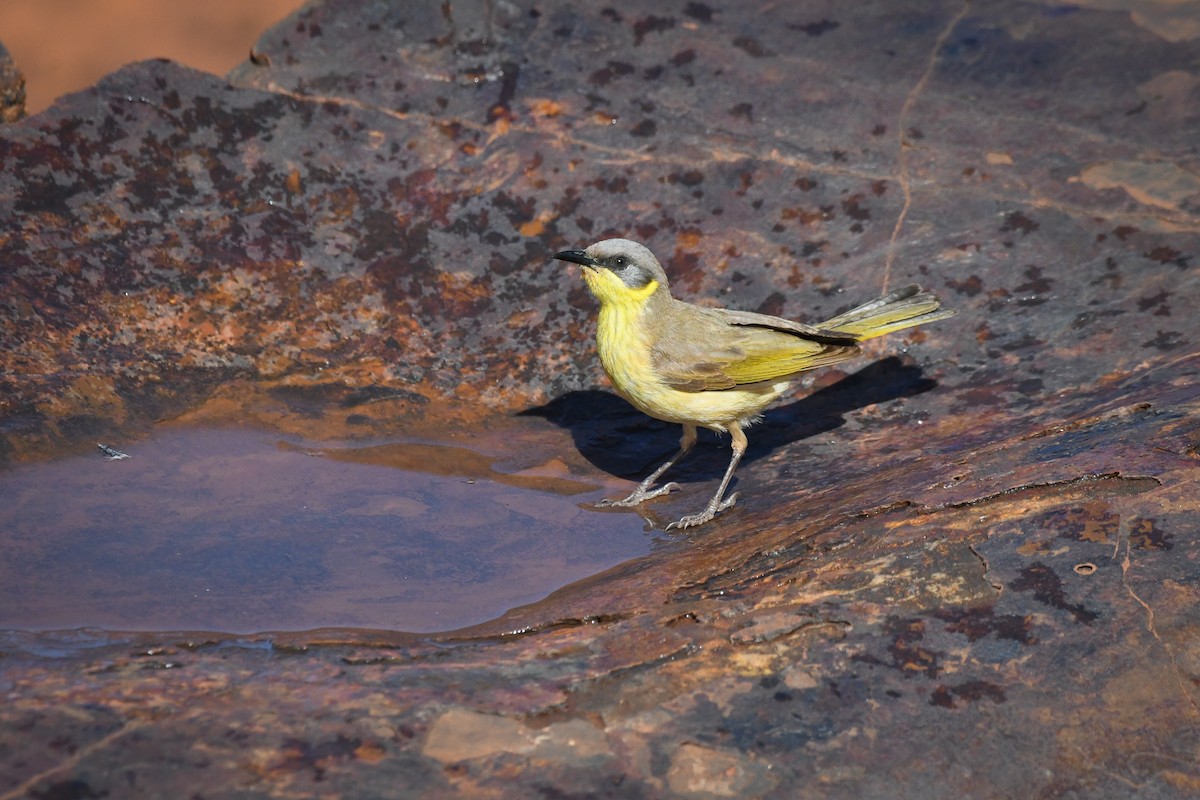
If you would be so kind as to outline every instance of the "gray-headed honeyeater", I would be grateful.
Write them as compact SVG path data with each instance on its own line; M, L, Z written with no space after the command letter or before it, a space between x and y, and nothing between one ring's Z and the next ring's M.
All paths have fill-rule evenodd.
M765 314L695 306L672 297L664 270L649 248L627 239L607 239L580 250L558 252L554 258L582 265L587 286L600 303L597 343L602 366L619 394L641 411L655 418L684 426L679 451L651 473L626 499L601 502L605 506L632 506L679 488L675 482L652 488L658 479L694 447L698 426L731 435L732 457L715 495L701 512L685 516L667 528L685 528L702 524L736 503L736 493L725 498L726 489L748 443L743 429L759 420L763 409L787 390L799 372L848 360L860 353L859 342L899 330L949 317L955 312L941 309L938 297L913 285L889 293L828 320L816 327Z

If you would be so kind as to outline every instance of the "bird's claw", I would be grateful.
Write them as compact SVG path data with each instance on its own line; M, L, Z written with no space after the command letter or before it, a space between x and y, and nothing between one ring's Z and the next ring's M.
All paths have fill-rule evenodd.
M679 484L675 482L669 482L654 490L643 493L643 499L650 499L665 495L673 491L681 488Z
M666 526L665 530L680 530L700 525L713 519L718 513L731 507L736 503L737 493L733 493L715 506L711 505L701 512L683 517L679 520L671 523Z
M602 499L595 502L593 506L597 508L626 507L637 505L640 501L632 498L632 496L620 500L608 499Z
M670 482L656 489L648 491L640 487L627 497L619 500L605 499L597 501L594 505L601 508L614 507L630 507L638 505L647 500L661 496L680 488L679 484L675 482Z

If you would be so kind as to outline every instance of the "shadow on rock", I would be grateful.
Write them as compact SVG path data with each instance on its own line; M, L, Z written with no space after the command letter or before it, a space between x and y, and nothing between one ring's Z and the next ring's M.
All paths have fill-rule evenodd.
M677 449L681 427L650 418L613 393L599 390L571 391L546 404L519 412L520 416L539 416L570 430L577 450L597 468L624 478L639 479ZM837 428L844 424L846 414L871 405L925 393L937 385L919 366L893 355L875 362L831 385L766 412L763 421L748 431L749 447L742 466L766 456L775 449ZM728 463L729 447L727 438L702 430L697 449L671 472L670 479L688 481L706 480L720 477Z

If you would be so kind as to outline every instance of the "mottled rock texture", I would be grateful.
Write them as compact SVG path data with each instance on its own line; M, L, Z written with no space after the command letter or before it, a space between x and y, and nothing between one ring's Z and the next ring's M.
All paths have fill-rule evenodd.
M1182 798L1200 793L1200 480L1200 156L1200 36L1182 3L890 2L789 4L330 1L304 9L269 33L228 81L157 61L134 65L0 135L0 442L8 460L28 459L181 412L319 422L330 437L501 422L522 411L572 434L571 469L633 475L672 445L675 430L644 420L604 392L591 344L593 305L575 275L548 255L615 234L643 240L661 256L680 297L815 320L913 279L939 292L959 317L882 343L846 373L825 371L751 433L738 507L673 548L624 565L477 628L423 639L392 632L329 631L234 640L217 634L6 634L0 665L0 797L172 796ZM671 520L704 498L725 457L707 444L693 457L688 490L648 509Z
M25 116L25 104L26 96L24 76L6 48L0 42L0 124L14 122Z

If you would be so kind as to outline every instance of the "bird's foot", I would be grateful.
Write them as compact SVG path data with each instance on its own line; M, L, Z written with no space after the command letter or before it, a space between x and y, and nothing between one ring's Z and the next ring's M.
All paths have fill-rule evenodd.
M688 515L675 522L668 524L665 529L670 530L676 529L680 530L700 525L713 519L716 514L733 506L736 502L737 494L733 493L718 504L711 504L704 510L696 514Z
M617 500L603 499L595 503L595 507L629 507L638 505L647 500L661 496L680 488L679 483L670 482L656 489L650 490L639 486L634 492L624 499Z

